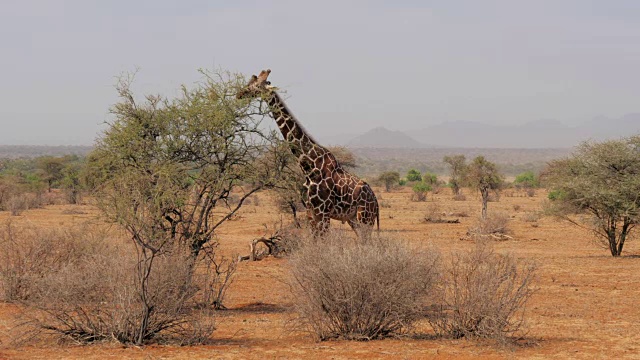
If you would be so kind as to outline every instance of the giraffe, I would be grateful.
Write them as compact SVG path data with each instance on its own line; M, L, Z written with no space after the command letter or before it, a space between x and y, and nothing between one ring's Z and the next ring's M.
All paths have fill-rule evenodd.
M331 219L347 222L357 235L368 237L376 221L379 232L379 208L377 199L372 189L366 182L351 174L342 167L331 152L316 142L305 130L267 79L272 70L262 70L259 76L253 75L246 87L237 94L237 98L259 98L266 102L285 140L290 144L290 148L305 176L306 202L307 212L314 234L321 235L328 230Z

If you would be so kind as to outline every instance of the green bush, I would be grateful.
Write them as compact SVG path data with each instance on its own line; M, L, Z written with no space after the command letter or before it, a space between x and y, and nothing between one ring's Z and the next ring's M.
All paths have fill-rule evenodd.
M564 198L566 197L566 193L564 191L560 190L554 190L548 193L548 199L552 201L565 199Z
M412 189L414 193L411 199L414 201L426 201L427 193L432 190L432 187L428 184L423 183L425 182L421 182L414 184L414 185Z
M422 181L422 177L420 172L419 171L414 169L410 169L407 174L406 178L408 182Z
M514 181L514 185L519 188L535 188L539 187L539 181L535 174L531 171L526 171L516 176L515 180Z
M422 177L422 181L427 184L432 185L437 185L438 183L438 178L436 174L431 173L427 172Z

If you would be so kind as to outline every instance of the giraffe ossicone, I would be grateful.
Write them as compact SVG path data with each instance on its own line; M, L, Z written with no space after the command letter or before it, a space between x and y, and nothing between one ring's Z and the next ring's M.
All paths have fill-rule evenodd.
M260 98L268 104L270 112L285 140L290 144L290 148L305 176L305 182L304 186L307 192L307 214L315 234L323 234L329 227L330 219L347 222L358 235L368 236L376 222L379 230L379 208L377 199L370 185L356 176L350 173L342 167L331 152L314 141L291 112L275 89L268 80L271 70L261 70L259 76L253 75L245 88L237 94L237 98Z

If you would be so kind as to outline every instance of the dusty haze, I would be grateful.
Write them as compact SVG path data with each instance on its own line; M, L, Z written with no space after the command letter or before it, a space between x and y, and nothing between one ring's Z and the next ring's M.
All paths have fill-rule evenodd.
M66 145L90 144L109 118L108 107L116 100L113 85L118 74L140 68L135 87L140 94L147 92L175 95L180 83L192 84L198 80L197 68L222 68L249 74L270 66L274 83L288 91L290 107L317 139L329 141L348 133L353 137L380 126L393 130L417 134L420 142L430 141L420 130L441 124L478 123L491 126L516 126L541 120L556 121L565 126L590 126L597 132L598 125L640 111L637 100L640 94L640 3L633 1L532 1L527 3L506 1L331 1L315 2L283 1L150 1L26 0L1 2L0 9L0 40L2 44L0 95L0 144L33 144ZM543 138L533 147L558 146L556 138L552 145ZM499 134L487 142L500 145ZM566 146L572 146L575 139L568 139Z

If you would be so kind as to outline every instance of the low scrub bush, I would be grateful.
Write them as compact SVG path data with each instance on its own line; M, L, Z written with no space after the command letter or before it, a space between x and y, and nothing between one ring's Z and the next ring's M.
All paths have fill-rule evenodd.
M24 301L30 300L38 290L37 285L49 274L59 271L70 263L76 263L81 260L85 253L90 253L94 251L93 246L101 246L102 242L92 237L83 236L84 229L59 229L53 230L27 226L19 227L7 221L0 230L0 285L3 301L9 302Z
M435 252L419 252L400 242L387 238L374 237L366 241L355 241L348 237L331 232L322 239L307 242L291 259L292 285L296 307L301 325L321 340L340 339L368 340L381 338L406 331L422 316L422 301L430 294L437 271L437 256Z
M25 194L15 195L10 197L7 201L7 205L6 206L11 213L12 216L18 216L22 214L22 212L28 209L29 200Z
M504 341L525 328L524 317L527 302L533 293L533 285L536 267L531 263L516 260L513 256L496 253L486 242L479 242L474 249L452 255L444 267L436 294L438 304L435 311L429 313L428 320L437 334L455 338L468 337L488 338Z
M424 219L427 222L438 222L442 220L443 218L443 212L439 204L434 202L430 204L427 207L426 213Z
M223 261L212 252L204 251L201 256L209 256L209 261L194 260L188 251L183 251L178 247L154 258L152 271L140 272L145 263L139 259L130 243L117 245L102 232L84 227L52 231L39 228L26 228L7 225L0 234L1 246L0 280L5 301L18 301L26 307L24 325L17 337L51 335L81 343L115 340L124 344L170 343L185 344L200 343L207 340L215 329L209 308L221 308L225 292L235 268L235 261Z
M541 217L541 212L529 211L522 216L522 220L526 222L537 222Z
M510 220L508 214L499 212L495 212L488 215L486 219L479 218L475 225L468 229L468 233L471 235L480 237L489 236L497 236L506 235L511 233L509 226L509 222Z
M464 194L460 193L455 195L454 194L453 199L455 201L466 201L466 196Z

